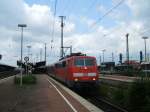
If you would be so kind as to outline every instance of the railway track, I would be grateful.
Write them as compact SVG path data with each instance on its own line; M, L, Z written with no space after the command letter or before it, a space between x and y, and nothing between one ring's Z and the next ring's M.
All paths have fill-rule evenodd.
M126 110L119 107L103 99L99 97L92 97L87 100L91 102L92 102L92 103L103 110L105 111L103 112L129 112L127 111Z
M12 76L18 73L18 71L2 71L4 72L0 72L0 79L6 78L10 76Z
M106 100L101 97L100 96L96 89L90 88L91 89L87 88L89 89L85 89L81 88L84 90L75 90L75 92L92 103L93 104L104 111L105 112L128 112L128 111L118 106L113 104Z

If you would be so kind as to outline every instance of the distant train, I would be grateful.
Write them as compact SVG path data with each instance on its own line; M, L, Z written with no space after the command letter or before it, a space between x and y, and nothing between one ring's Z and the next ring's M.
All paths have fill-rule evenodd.
M79 53L73 53L73 54L64 58L59 60L58 62L51 65L47 66L47 71L49 75L63 82L69 86L70 87L72 87L78 84L82 85L83 84L96 84L98 82L98 78L99 76L96 62L96 58L95 57L87 56L83 54Z

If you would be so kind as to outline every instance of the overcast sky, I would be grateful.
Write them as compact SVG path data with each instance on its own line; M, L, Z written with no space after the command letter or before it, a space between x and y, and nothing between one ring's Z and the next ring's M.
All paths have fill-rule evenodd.
M66 16L65 22L64 33L64 46L73 46L73 52L82 52L88 55L97 57L98 64L99 62L99 56L102 55L102 50L105 49L105 61L111 61L111 55L113 51L116 62L118 61L119 53L123 53L124 59L125 59L126 44L126 40L125 35L129 32L129 37L130 59L139 60L139 51L142 50L144 51L144 42L141 38L142 36L146 36L150 37L150 0L124 0L121 5L120 5L112 11L107 16L102 17L122 0L57 0L56 15L54 20L54 12L55 0L0 0L0 46L0 52L3 56L1 63L12 65L16 65L16 60L20 59L20 30L16 25L23 23L28 25L24 30L24 40L23 57L27 56L28 52L27 46L31 45L30 53L32 53L32 61L40 61L40 52L42 48L42 60L44 60L44 43L48 44L47 45L47 55L48 63L52 63L58 60L60 56L60 18L57 16ZM150 49L149 46L150 40L147 40L147 52L150 53ZM53 24L54 26L54 35L52 39L52 34ZM100 22L98 20L101 18Z

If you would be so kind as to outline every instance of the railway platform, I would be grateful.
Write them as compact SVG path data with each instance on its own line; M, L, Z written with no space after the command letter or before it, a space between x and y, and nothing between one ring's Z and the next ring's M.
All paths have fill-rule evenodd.
M137 77L132 77L126 76L112 75L105 75L101 74L100 77L100 79L105 79L119 81L131 83L135 81L133 80L137 80L139 78Z
M74 93L65 87L48 76L43 74L44 75L37 75L37 84L33 85L24 85L21 87L18 85L14 85L13 81L13 77L11 77L8 79L1 81L0 86L0 108L1 112L103 112L103 111L99 109L84 99Z
M135 80L140 79L137 77L133 77L125 76L111 75L106 75L100 74L99 81L101 84L108 84L106 85L121 87L119 86L126 87L127 87L132 84Z

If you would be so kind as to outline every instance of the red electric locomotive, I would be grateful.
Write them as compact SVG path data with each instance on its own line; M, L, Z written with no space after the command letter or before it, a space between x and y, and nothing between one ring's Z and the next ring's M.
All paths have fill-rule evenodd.
M82 84L85 83L92 83L96 84L98 80L98 76L99 77L97 68L96 59L95 57L87 56L85 54L77 53L73 53L73 54L64 58L59 60L60 61L50 66L48 66L48 71L49 75L50 75L61 81L62 81L68 85L70 87L72 87L78 83Z

